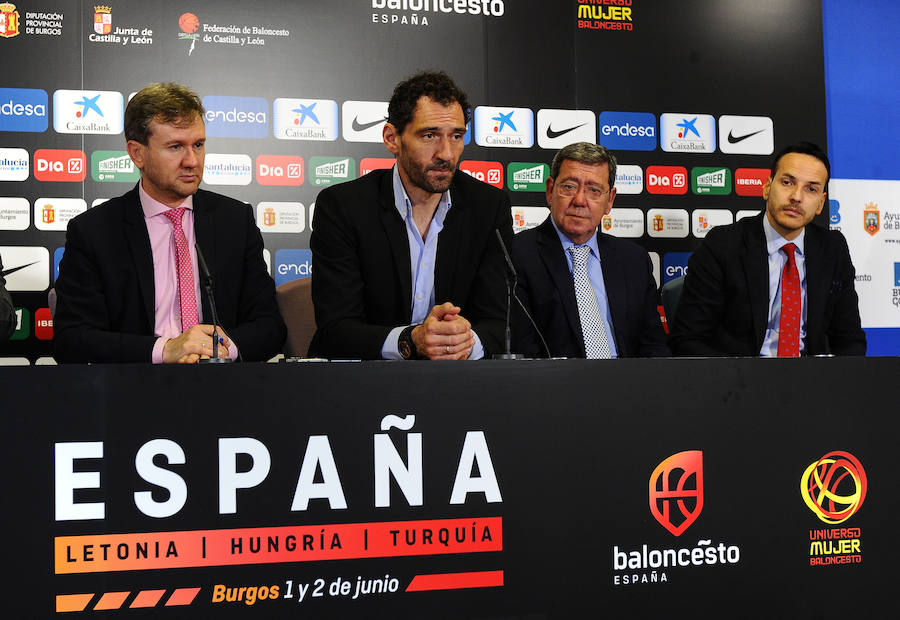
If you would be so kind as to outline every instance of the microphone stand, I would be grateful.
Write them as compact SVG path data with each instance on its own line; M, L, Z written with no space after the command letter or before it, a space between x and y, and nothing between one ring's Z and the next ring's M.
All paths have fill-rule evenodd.
M218 358L218 350L220 338L217 329L218 319L213 290L213 278L210 272L198 243L195 243L199 266L204 290L208 300L212 316L213 334L212 356L207 359L200 358L199 363L230 363L234 361L230 357Z
M503 252L507 267L504 274L507 288L507 302L505 332L505 353L494 353L492 359L523 359L525 355L511 352L511 341L510 314L514 290L517 283L517 275L499 230L495 229L496 236Z

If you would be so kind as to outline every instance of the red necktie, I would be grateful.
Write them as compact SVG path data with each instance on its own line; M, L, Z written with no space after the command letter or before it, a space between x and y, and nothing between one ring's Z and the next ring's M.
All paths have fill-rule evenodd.
M181 207L171 208L163 214L171 220L173 225L179 293L182 330L185 331L199 322L190 250L181 223L185 208Z
M801 322L801 292L800 281L794 253L796 247L792 242L781 247L788 259L782 271L781 286L781 300L779 333L777 357L799 357L800 326Z

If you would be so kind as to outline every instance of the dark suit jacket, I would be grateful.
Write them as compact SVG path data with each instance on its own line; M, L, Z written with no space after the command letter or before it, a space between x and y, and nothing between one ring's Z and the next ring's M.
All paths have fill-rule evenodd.
M764 211L760 215L743 219L731 225L714 227L689 260L688 271L674 321L670 344L676 354L688 356L759 356L768 322L769 291L768 274L768 255L762 221ZM805 256L807 307L805 353L810 354L865 355L866 339L861 326L854 283L855 275L846 240L840 232L827 230L815 225L808 225L805 230L804 250Z
M356 180L326 188L317 198L310 244L313 256L312 294L318 328L310 346L310 354L332 358L380 359L382 346L389 332L395 327L410 324L412 292L409 246L405 225L394 204L392 169L374 171ZM506 193L457 170L450 187L452 204L438 238L435 272L435 303L450 301L461 308L461 315L470 321L486 350L486 355L501 350L505 328L506 296L503 258L494 230L499 229L507 244L512 238L510 202Z
M518 276L517 296L528 308L545 339L551 355L555 357L586 357L573 279L563 250L550 216L539 227L517 234L513 241L512 257ZM604 282L607 294L616 347L620 357L670 356L658 311L658 295L648 252L636 244L598 232L597 239ZM546 353L530 323L521 311L517 309L514 323L515 351L531 357L544 357Z
M2 274L3 268L2 257L0 257L0 342L6 341L14 332L17 324L13 303L10 295L5 287L5 279Z
M150 362L154 342L155 300L152 252L136 185L133 190L87 211L73 219L68 225L66 247L55 286L58 300L54 321L54 352L58 362ZM262 254L263 242L248 204L200 189L193 197L195 235L213 277L216 304L221 326L238 347L241 359L248 361L266 360L280 351L286 332L276 304L273 279L267 273ZM211 324L211 312L205 295L201 295L203 321Z

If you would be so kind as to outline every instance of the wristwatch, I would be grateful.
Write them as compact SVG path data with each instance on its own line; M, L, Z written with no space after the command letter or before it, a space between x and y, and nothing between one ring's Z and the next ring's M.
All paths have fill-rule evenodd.
M417 324L408 326L401 331L398 338L398 350L403 360L411 360L420 359L414 342L412 338L412 331L420 324Z

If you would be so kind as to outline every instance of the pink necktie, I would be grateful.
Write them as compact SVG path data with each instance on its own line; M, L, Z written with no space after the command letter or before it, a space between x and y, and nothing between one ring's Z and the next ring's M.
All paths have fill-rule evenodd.
M798 357L801 315L801 292L799 276L794 253L796 246L791 243L783 245L782 249L788 257L782 272L781 289L781 303L777 357Z
M189 247L182 226L182 219L185 209L184 207L170 209L163 214L171 220L173 225L179 293L182 330L184 331L199 323L191 257Z

